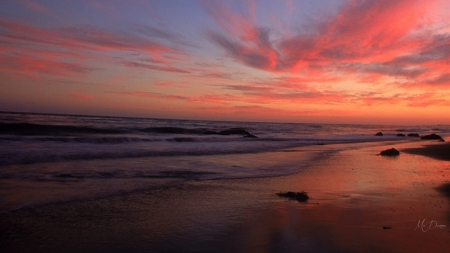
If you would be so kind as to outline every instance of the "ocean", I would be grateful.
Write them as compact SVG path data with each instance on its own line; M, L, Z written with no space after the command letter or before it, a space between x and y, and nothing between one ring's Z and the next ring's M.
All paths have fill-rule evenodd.
M339 149L329 147L349 148L352 144L374 142L416 139L412 137L398 137L397 134L417 133L421 135L432 133L445 134L450 131L448 126L341 125L333 124L238 122L113 117L15 113L1 112L0 117L0 213L56 203L70 203L74 201L85 201L131 193L181 185L188 181L240 179L283 176L293 174ZM382 132L384 136L374 136L378 132Z

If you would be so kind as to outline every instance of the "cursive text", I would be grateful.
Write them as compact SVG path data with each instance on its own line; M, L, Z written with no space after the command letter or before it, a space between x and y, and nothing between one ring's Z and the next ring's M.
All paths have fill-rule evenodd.
M415 229L415 230L419 229L423 232L426 232L430 230L438 228L441 229L445 229L446 227L446 225L438 225L438 223L436 221L432 220L428 222L426 222L426 219L422 219L424 220L419 220Z

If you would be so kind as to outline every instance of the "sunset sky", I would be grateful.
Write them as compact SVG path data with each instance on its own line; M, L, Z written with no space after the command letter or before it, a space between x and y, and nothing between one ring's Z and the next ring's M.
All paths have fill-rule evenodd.
M82 114L141 117L253 121L394 124L450 124L450 1L418 0L352 0L279 1L247 0L236 1L204 0L149 0L109 1L91 0L64 1L2 0L0 6L0 111Z

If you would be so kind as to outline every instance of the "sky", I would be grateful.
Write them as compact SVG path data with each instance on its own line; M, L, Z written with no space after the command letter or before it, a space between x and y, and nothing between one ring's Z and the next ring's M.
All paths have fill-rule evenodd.
M450 1L442 0L238 0L131 0L127 1L75 0L1 0L0 8L0 111L188 119L284 122L387 124L450 124Z

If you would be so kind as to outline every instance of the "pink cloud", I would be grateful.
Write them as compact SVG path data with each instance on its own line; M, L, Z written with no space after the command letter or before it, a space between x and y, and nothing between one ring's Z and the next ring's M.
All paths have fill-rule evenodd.
M93 96L85 94L77 93L72 93L71 96L76 98L79 99L84 100L91 99Z
M121 95L126 95L140 97L149 98L156 99L154 98L160 99L171 100L175 100L188 101L190 100L188 97L179 95L169 95L155 92L135 91L120 91L118 92L112 92L110 93Z
M157 99L161 99L169 101L179 101L186 102L190 104L208 104L223 105L227 105L232 104L229 102L235 102L241 100L242 98L235 96L223 94L215 94L193 95L176 95L166 94L155 92L131 91L123 91L119 92L113 92L111 93L122 95L127 95L148 98Z
M163 71L186 73L186 71L173 66L177 62L182 62L189 56L180 50L155 42L141 36L124 32L111 32L91 26L73 27L68 27L57 29L45 29L23 22L17 22L4 19L0 19L0 38L3 42L1 50L9 60L1 62L3 71L10 71L27 73L31 71L59 75L67 75L61 70L65 69L69 72L83 72L96 70L87 66L87 61L77 61L80 63L70 63L70 58L98 60L108 59L108 53L121 52L136 52L148 57L143 61L123 61L124 66L153 69Z
M261 28L253 21L241 15L235 14L223 2L215 3L222 7L213 9L211 5L207 5L206 9L217 23L225 30L225 35L216 31L207 33L209 39L225 51L227 56L240 63L251 67L277 73L303 74L305 79L312 78L317 75L333 72L346 77L350 74L354 78L363 80L369 77L374 81L380 80L385 77L415 78L417 84L443 84L450 85L445 74L438 75L448 69L450 57L449 36L445 34L436 34L431 30L425 28L431 23L427 18L436 1L420 0L413 1L405 0L395 1L382 0L378 1L346 1L336 16L324 20L315 33L284 36L274 39L275 33L268 28ZM433 80L429 80L429 75L438 76ZM231 20L228 24L224 20Z
M292 14L294 10L294 6L293 5L292 0L286 0L286 4L288 11L289 15L290 15Z
M170 81L167 81L163 82L158 82L154 84L155 86L164 87L169 88L167 87L176 88L184 88L184 84L187 84L187 82L180 82Z
M46 7L41 4L36 3L35 1L25 0L21 0L20 3L21 4L30 9L35 11L42 12L46 12L49 10Z
M420 95L409 96L406 101L408 105L408 106L413 107L422 107L420 108L431 106L446 106L446 107L450 106L450 102L446 96L445 98L445 94L439 94L428 92L424 92L426 93L418 94Z
M13 73L28 77L34 79L39 79L42 74L53 76L75 76L79 74L83 74L97 69L89 67L80 64L62 61L56 57L56 59L50 54L39 54L35 55L25 54L17 54L13 56L4 56L0 64L0 71L9 73Z

